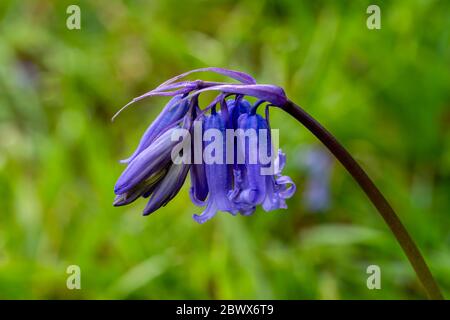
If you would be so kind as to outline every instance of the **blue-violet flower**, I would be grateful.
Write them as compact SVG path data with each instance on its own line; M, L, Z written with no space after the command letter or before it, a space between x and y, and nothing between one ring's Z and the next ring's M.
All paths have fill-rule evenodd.
M145 132L137 148L129 158L121 161L127 165L114 187L115 197L114 206L120 206L128 204L140 197L149 198L144 215L150 214L168 203L180 190L189 172L191 182L190 197L194 204L206 207L201 215L194 214L193 218L200 223L208 221L219 211L224 211L232 214L251 215L259 205L266 211L287 208L285 200L291 197L297 188L290 178L281 174L286 161L286 155L280 150L274 150L269 121L268 112L269 106L281 106L287 99L282 88L272 85L258 84L250 75L240 72L218 68L204 68L191 71L168 80L153 90L133 100L118 112L119 113L132 103L151 96L173 96L160 114ZM190 73L210 71L229 77L241 83L231 83L204 81L180 81ZM198 96L204 91L217 91L218 95L210 104L203 108L199 106ZM180 163L173 160L175 147L180 145L180 136L184 147L178 155L185 160ZM258 114L258 107L266 103L265 116ZM258 101L252 105L245 97L255 97Z

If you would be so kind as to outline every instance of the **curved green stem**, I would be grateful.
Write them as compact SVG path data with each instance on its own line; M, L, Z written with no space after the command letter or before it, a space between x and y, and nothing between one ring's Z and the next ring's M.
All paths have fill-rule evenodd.
M423 257L406 229L388 202L366 173L356 161L349 153L336 139L332 134L300 107L288 100L281 108L287 112L301 123L322 142L339 161L353 177L377 209L393 233L409 260L426 292L429 298L439 300L443 298L438 286L433 277Z

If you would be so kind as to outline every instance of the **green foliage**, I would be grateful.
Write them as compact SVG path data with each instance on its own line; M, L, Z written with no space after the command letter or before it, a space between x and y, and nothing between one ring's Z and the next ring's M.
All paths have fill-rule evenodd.
M131 154L141 134L163 106L164 99L155 98L136 104L112 123L110 117L134 96L144 93L171 76L197 67L214 66L239 69L253 74L259 82L283 85L288 95L329 128L358 159L386 195L417 242L446 295L450 297L450 72L450 36L449 3L445 1L380 1L382 30L367 30L366 23L368 1L203 1L77 1L81 9L81 30L66 29L68 1L0 1L0 298L61 299L84 298L192 299L201 298L378 299L425 298L406 257L367 199L340 165L334 164L331 183L332 204L326 212L315 214L305 208L302 195L306 173L300 162L302 152L318 142L289 116L275 109L271 114L273 127L280 128L281 145L288 156L287 173L297 182L298 194L288 201L289 210L267 213L259 209L253 217L233 217L223 213L204 225L197 225L190 216L201 211L189 202L187 185L169 205L148 217L142 217L143 200L126 207L112 208L113 186L123 167L117 161ZM366 268L373 263L382 269L382 290L368 290ZM66 289L66 268L73 263L81 267L81 290Z

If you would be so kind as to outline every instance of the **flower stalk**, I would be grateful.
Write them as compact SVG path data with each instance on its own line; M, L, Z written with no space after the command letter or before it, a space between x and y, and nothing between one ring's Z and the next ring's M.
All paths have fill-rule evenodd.
M426 292L429 299L440 300L444 299L437 284L432 275L424 259L415 243L389 203L367 174L350 154L337 140L334 136L317 121L299 106L288 99L284 104L279 107L288 113L296 119L323 143L352 176L376 208L394 235L410 262L413 268Z

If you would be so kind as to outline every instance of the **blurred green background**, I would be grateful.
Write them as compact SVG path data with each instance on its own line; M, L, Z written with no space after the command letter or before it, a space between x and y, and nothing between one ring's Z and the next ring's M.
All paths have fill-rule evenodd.
M0 1L0 298L58 299L89 298L188 299L207 298L230 299L419 299L425 296L407 260L381 218L339 163L329 165L329 203L318 210L304 204L312 167L304 164L305 155L319 147L315 138L279 109L272 112L272 127L281 129L280 142L288 157L286 171L297 183L298 193L288 201L289 209L268 213L259 210L249 218L221 213L205 225L197 225L190 216L203 210L190 203L187 184L168 206L148 217L142 217L143 199L120 209L112 207L113 186L123 167L118 161L133 152L142 133L167 100L159 98L141 101L111 123L111 116L130 99L145 92L174 75L197 67L216 66L238 69L253 74L259 82L283 86L289 96L330 129L354 155L384 192L419 245L445 295L450 297L450 25L448 1L249 1L177 1ZM81 7L81 30L66 29L66 7L72 3ZM66 268L73 263L81 268L81 290L66 289ZM369 30L366 26L368 4L380 5L382 30ZM368 290L366 268L373 264L381 266L381 290Z

